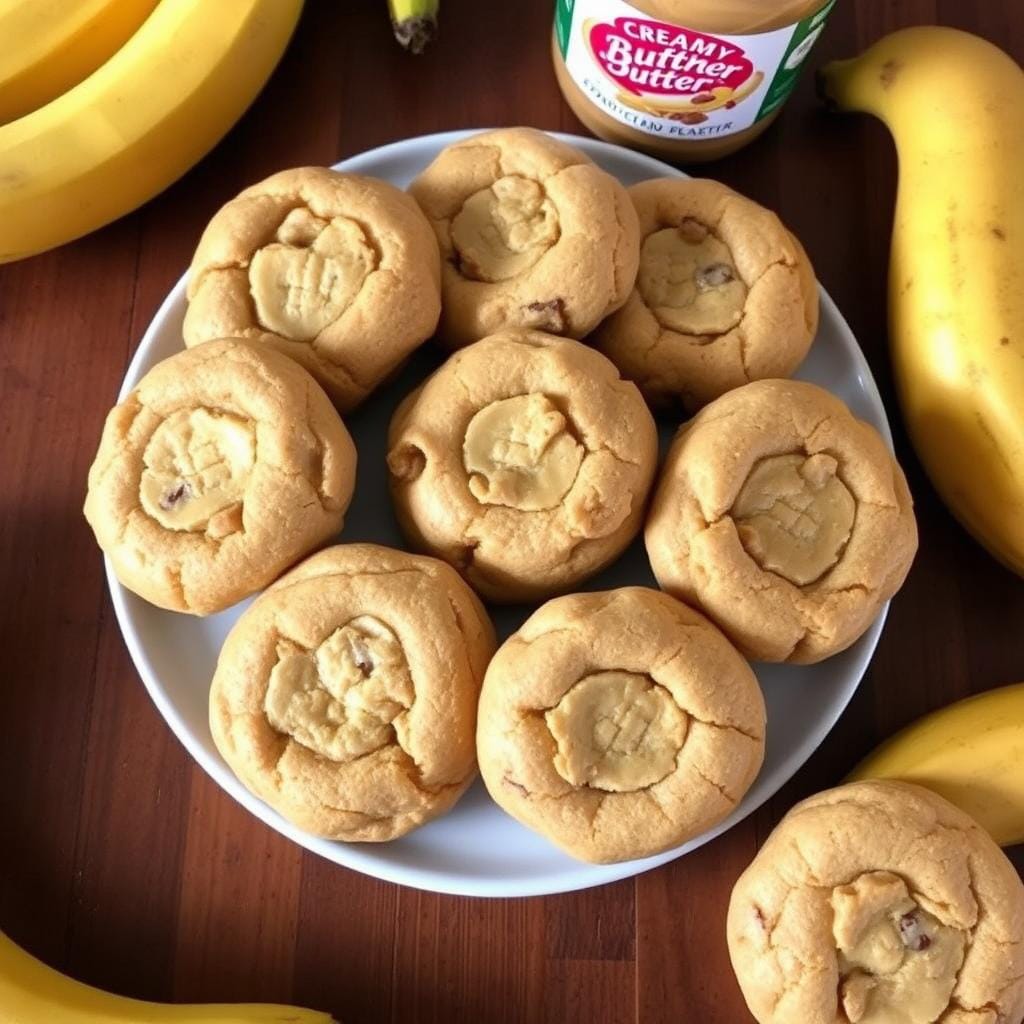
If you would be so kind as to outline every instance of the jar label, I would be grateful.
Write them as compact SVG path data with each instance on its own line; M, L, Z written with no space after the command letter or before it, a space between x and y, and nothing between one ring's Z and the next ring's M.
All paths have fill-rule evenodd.
M796 84L803 62L820 34L836 0L801 21L776 30L749 35L714 35L648 17L623 0L556 0L555 34L567 71L584 94L606 114L629 127L667 141L723 137L746 129L775 111L785 101Z

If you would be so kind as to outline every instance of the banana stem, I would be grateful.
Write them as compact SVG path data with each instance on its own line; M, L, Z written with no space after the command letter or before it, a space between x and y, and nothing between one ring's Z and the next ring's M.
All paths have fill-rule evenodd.
M847 109L843 100L845 81L849 74L854 63L853 59L832 61L816 70L815 75L815 88L816 94L829 110L838 111Z
M877 114L886 107L888 90L892 90L903 71L903 62L888 57L876 47L857 58L832 61L818 70L815 77L816 91L829 110L843 112L861 112Z
M438 28L439 0L389 0L389 8L395 37L402 47L413 54L421 54L424 50L436 37Z

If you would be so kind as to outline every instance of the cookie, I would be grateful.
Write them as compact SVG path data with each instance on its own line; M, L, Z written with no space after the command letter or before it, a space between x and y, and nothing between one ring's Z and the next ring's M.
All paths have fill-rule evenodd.
M340 531L354 486L356 454L352 439L323 391L301 367L276 351L228 338L176 354L153 367L126 398L109 413L90 474L84 513L121 584L157 606L202 615L218 612L269 584L292 564Z
M636 213L623 186L579 151L540 131L527 128L508 128L477 135L444 149L408 189L434 227L442 256L443 310L438 334L441 340L455 349L506 327L532 328L580 339L626 300L637 274L638 240Z
M315 835L353 842L380 842L398 837L451 809L476 775L474 732L481 679L494 647L494 631L478 599L453 570L441 562L374 545L358 544L331 547L303 562L251 605L234 626L222 649L210 693L210 725L219 752L246 787L290 822Z
M537 599L568 588L613 561L639 530L656 464L657 440L654 422L635 386L620 379L614 366L599 353L575 341L529 331L511 330L491 336L456 353L397 409L390 426L388 463L395 510L405 535L421 549L453 564L480 593L498 602Z
M602 864L653 855L705 832L732 812L756 777L764 754L765 706L756 679L744 659L715 627L693 610L658 591L632 587L612 591L564 596L543 604L499 650L487 670L480 703L477 743L481 774L494 800L514 817L579 859Z
M641 182L628 190L639 218L641 243L638 279L624 306L602 323L591 339L655 405L680 402L690 411L749 381L790 376L803 360L816 332L818 320L818 290L814 273L802 246L773 213L719 183L705 179L664 178Z
M814 796L793 808L776 828L734 888L728 914L728 941L732 963L749 1008L759 1024L889 1024L1018 1024L1024 1014L1024 886L1007 858L977 823L942 798L920 787L889 781L852 783Z
M663 589L700 608L751 658L775 662L814 663L844 649L860 637L907 576L917 545L917 529L905 476L878 433L829 392L806 382L772 380L750 383L715 400L683 427L669 450L644 534L653 570Z
M266 344L297 361L314 376L343 412L356 406L434 331L440 311L440 269L438 248L429 225L409 195L383 181L315 166L282 171L243 191L217 212L202 235L189 272L184 337L190 347L223 337L241 337Z

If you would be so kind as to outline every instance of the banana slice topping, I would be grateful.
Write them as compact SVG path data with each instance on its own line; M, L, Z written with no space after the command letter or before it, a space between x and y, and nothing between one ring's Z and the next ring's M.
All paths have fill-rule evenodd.
M347 762L385 746L403 733L403 713L412 705L414 696L413 684L401 642L386 625L373 616L361 615L336 630L312 652L284 639L278 644L278 661L271 672L264 708L272 727L332 761Z
M270 331L295 341L310 341L341 316L354 300L378 262L377 253L360 224L346 216L323 220L304 207L291 210L276 232L275 241L256 251L249 265L250 290L259 322Z
M244 493L256 459L256 438L253 422L238 416L201 407L177 411L165 419L154 432L144 452L139 498L143 510L168 530L205 531L214 536L223 536L241 529Z
M888 872L876 871L860 875L853 883L832 889L833 933L839 956L841 1005L850 1024L934 1024L947 1010L965 954L967 937L964 931L944 924L913 900L903 879Z
M516 277L534 265L559 239L558 213L540 183L518 175L509 175L496 180L493 185L470 196L452 221L451 236L459 257L459 266L464 276L485 282L497 282Z
M700 221L688 217L677 227L664 228L647 236L642 242L637 287L645 303L653 312L662 327L685 335L716 337L733 329L741 321L748 291L735 266L729 248Z
M689 719L666 690L645 676L621 671L604 671L585 677L575 684L544 717L557 746L554 763L559 774L573 786L586 786L611 792L632 792L659 782L675 769L677 756L686 739Z
M772 571L799 586L810 584L820 578L838 562L852 532L856 509L855 499L837 474L838 463L832 456L822 453L810 456L794 453L761 459L751 470L730 511L747 553L763 568Z
M476 499L484 504L501 505L525 511L536 511L557 507L573 485L586 452L570 431L566 418L544 394L534 393L492 402L474 415L467 428L463 446L464 467L469 474L469 489Z

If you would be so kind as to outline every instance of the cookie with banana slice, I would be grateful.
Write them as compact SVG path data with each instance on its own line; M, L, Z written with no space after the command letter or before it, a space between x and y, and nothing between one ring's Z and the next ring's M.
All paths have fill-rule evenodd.
M414 180L409 189L434 228L442 255L443 312L437 336L450 347L461 347L506 327L532 328L580 339L626 300L636 276L639 240L636 214L624 187L579 151L545 133L531 128L508 128L476 135L448 147Z
M435 330L440 310L440 267L438 249L431 227L408 194L378 179L316 167L284 170L243 191L217 212L202 235L189 271L184 337L190 347L222 337L242 337L282 351L310 372L343 412L353 409Z
M889 781L865 781L842 786L813 796L794 807L776 828L732 890L727 931L732 964L750 1010L760 1024L881 1024L892 1021L953 1024L1011 1024L1024 1016L1024 886L1009 860L976 822L936 794L918 786Z
M328 547L296 567L249 607L228 635L218 660L210 694L210 728L218 750L247 788L294 824L314 834L344 841L375 842L396 838L450 809L475 777L475 722L481 680L494 647L494 631L481 603L453 569L439 561L371 544Z
M599 326L591 341L615 362L624 376L635 381L650 402L662 405L680 403L691 411L736 387L757 379L789 377L808 352L818 324L818 289L813 269L800 243L770 210L710 179L663 178L642 182L628 189L638 216L641 243L637 282L624 305Z
M765 704L752 670L728 640L700 614L659 591L631 586L613 591L571 595L554 599L538 609L498 651L487 670L480 702L477 744L481 772L490 794L507 812L580 860L603 863L642 858L676 846L714 826L733 810L756 777L764 754Z
M395 509L404 534L421 549L453 564L481 594L498 602L539 599L571 587L615 559L639 530L656 466L657 438L653 419L634 384L622 380L611 362L580 342L531 331L509 329L460 350L398 406L390 426L387 457Z
M89 477L84 513L121 583L153 604L168 609L202 615L218 612L268 585L290 566L340 531L355 483L356 451L350 435L323 390L298 364L271 349L231 338L181 352L157 364L109 414Z
M798 381L766 380L735 389L704 408L680 430L667 455L645 529L646 547L660 587L701 609L752 659L776 662L814 663L847 648L864 633L883 605L902 586L917 548L917 532L912 501L902 470L874 427L856 418L840 399L814 384Z

